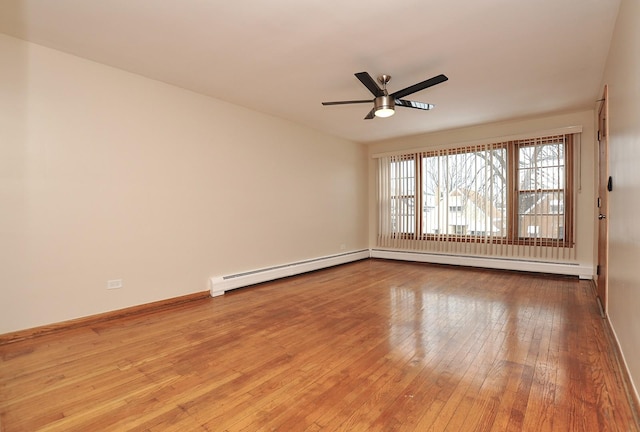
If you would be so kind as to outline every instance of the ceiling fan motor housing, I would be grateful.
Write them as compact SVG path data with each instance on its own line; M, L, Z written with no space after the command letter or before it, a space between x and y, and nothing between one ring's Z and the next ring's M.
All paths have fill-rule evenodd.
M395 105L395 98L391 96L385 95L383 96L378 96L378 97L374 99L373 104L376 110L377 111L383 109L390 109L392 110Z

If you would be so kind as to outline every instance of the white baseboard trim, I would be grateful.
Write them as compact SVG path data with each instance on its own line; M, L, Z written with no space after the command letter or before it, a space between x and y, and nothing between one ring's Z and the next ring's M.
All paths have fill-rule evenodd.
M364 259L369 258L370 252L366 249L312 259L244 272L230 275L210 277L210 291L212 297L222 295L227 291L238 288L304 273Z
M531 272L535 272L555 274L577 276L581 279L592 280L594 272L593 266L579 264L544 262L520 260L516 259L494 258L426 253L376 249L371 249L371 258L378 258L419 262L487 268Z

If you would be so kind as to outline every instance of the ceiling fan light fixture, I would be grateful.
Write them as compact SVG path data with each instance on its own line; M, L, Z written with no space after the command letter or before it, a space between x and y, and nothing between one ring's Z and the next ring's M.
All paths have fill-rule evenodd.
M385 96L376 97L374 101L374 105L375 109L374 114L377 117L384 118L392 116L395 112L394 108L395 104L393 97L387 95L383 95Z

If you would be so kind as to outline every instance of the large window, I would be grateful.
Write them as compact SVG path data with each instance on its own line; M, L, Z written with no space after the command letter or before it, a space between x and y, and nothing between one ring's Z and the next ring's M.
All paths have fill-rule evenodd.
M555 135L546 137L435 151L420 152L386 158L380 165L381 188L381 234L405 239L459 242L485 242L518 245L543 245L569 247L573 246L572 135Z

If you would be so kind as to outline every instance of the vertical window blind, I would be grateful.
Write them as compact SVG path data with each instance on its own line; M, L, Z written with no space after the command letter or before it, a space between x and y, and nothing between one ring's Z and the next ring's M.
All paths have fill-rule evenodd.
M575 239L574 146L579 140L579 134L560 134L533 138L436 150L419 151L397 155L378 157L378 247L384 248L442 253L522 258L565 262L575 260Z

